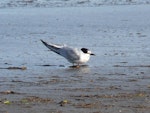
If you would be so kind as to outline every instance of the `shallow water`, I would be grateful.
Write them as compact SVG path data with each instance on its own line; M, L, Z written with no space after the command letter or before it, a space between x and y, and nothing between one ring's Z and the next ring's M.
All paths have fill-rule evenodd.
M39 113L42 109L45 113L50 112L75 112L78 107L78 112L113 112L115 113L119 111L128 112L146 112L150 106L149 96L150 80L150 34L149 32L150 28L150 24L149 5L142 5L138 6L134 6L107 6L99 7L71 8L34 8L26 9L22 8L10 9L1 9L0 12L0 58L0 68L15 67L13 66L19 67L26 66L27 70L0 69L0 93L1 92L11 90L20 94L8 95L1 93L0 94L0 100L5 98L14 102L9 106L5 105L0 101L2 107L1 112L11 111L18 112L24 110L27 112L31 111ZM70 68L71 64L67 62L67 60L48 50L40 41L40 38L48 42L62 44L66 44L75 47L86 47L93 51L96 55L90 59L86 66L83 66L79 68ZM49 98L53 100L53 102L48 104L37 101L33 104L29 102L29 106L19 103L21 99L29 96L37 96L43 98ZM72 101L65 107L60 107L58 103L65 99ZM18 105L18 103L21 107L17 109L15 109ZM37 106L41 106L40 110ZM48 66L42 66L44 65L50 65Z

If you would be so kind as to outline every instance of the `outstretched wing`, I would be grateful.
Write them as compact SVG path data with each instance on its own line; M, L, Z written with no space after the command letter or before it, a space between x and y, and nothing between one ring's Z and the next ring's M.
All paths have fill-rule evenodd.
M76 63L79 62L80 58L80 54L78 49L74 49L70 47L65 46L61 46L53 44L49 44L46 42L42 40L41 40L44 45L52 51L62 56L68 60L68 61L72 63Z
M46 42L42 40L40 41L48 48L52 51L58 54L60 54L60 49L64 46L61 46L53 44L49 44Z

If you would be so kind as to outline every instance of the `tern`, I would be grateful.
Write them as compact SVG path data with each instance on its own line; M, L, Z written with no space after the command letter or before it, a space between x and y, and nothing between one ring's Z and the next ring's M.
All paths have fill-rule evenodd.
M74 48L70 47L66 45L60 45L44 42L46 41L41 40L42 43L48 48L52 51L67 59L69 62L73 64L73 66L77 65L78 66L87 62L88 61L89 61L91 55L96 55L94 54L89 50L86 48L80 48L82 49Z

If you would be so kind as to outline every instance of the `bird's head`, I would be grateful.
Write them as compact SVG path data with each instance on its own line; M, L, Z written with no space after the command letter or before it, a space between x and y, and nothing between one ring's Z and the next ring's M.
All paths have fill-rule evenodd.
M86 48L81 48L81 51L86 54L92 55L96 55L94 54L89 50Z

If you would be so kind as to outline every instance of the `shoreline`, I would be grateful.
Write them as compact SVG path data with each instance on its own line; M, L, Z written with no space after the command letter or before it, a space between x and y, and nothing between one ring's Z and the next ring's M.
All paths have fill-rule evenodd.
M40 1L36 0L28 0L24 1L24 0L17 1L5 0L5 2L1 2L0 8L1 6L1 8L16 7L28 7L26 8L33 7L40 7L38 8L47 7L86 7L88 6L93 7L106 6L113 5L111 6L116 5L135 5L150 4L149 0L133 1L132 0L126 1L121 0L115 1L111 0L107 1L95 0L96 1L88 0L89 1L83 0L84 1L78 0L73 0L75 1L70 0L62 1L64 0L56 1L52 1L54 0L48 1L43 1L45 0Z

